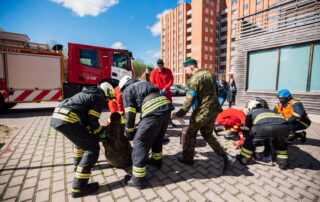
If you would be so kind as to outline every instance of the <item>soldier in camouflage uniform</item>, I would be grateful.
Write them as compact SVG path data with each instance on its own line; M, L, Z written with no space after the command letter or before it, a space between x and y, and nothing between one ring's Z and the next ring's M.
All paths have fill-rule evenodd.
M224 161L224 165L223 172L231 165L235 162L235 158L226 153L224 148L222 147L213 134L214 122L219 112L223 111L222 110L217 98L217 94L216 81L214 75L209 72L198 69L197 65L197 61L193 59L188 59L184 64L186 72L189 76L192 76L188 83L189 90L186 96L186 100L184 104L180 109L180 110L172 115L172 118L179 118L185 116L191 107L193 107L193 112L190 119L190 124L186 134L186 138L185 143L183 146L183 151L182 156L177 159L182 163L193 165L194 152L196 143L196 136L199 129L204 139L219 156L223 157Z

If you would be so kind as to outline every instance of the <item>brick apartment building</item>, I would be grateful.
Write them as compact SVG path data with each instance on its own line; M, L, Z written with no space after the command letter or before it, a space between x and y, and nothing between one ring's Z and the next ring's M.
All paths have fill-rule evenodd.
M162 17L161 21L162 25L161 42L161 55L166 67L171 68L176 83L185 84L185 75L183 67L183 63L186 59L193 58L197 60L200 68L215 73L225 73L226 66L227 28L227 24L226 5L224 1L202 0L193 0L191 4L184 3Z

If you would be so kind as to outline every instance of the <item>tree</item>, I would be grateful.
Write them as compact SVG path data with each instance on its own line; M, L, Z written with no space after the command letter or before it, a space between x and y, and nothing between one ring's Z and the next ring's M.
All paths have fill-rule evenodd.
M144 64L142 60L141 59L136 59L138 60L134 60L132 63L133 65L133 69L135 73L135 78L140 78L145 71L148 66L149 65Z

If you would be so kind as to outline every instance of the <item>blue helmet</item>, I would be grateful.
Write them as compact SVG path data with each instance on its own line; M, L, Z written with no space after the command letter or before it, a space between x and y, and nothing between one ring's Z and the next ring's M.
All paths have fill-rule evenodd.
M281 89L283 90L280 90L278 94L278 98L284 98L291 99L292 97L290 91L286 89Z

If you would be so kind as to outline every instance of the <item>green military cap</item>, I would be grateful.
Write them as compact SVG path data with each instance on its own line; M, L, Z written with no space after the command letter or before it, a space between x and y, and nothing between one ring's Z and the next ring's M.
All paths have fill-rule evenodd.
M197 65L197 61L196 60L191 58L191 59L186 60L183 64L185 68L186 67L190 65Z
M153 69L152 67L147 67L146 69L150 71L154 70Z

